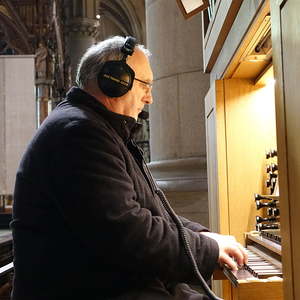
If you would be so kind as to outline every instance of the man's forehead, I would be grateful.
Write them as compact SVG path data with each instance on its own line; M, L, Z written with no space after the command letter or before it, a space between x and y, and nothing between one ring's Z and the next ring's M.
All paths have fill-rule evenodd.
M143 76L143 79L150 81L154 80L153 79L153 75L149 60L147 56L140 50L135 50L135 51L132 56L128 57L127 62L127 63L135 72L137 77L139 76Z

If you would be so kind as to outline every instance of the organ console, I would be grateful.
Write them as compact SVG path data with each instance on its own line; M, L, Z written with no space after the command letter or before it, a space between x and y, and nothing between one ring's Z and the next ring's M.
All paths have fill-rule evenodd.
M300 206L299 196L300 192L299 177L300 156L299 123L298 113L300 105L297 99L297 82L294 78L299 78L300 71L295 66L295 61L300 58L298 48L293 46L290 37L296 34L299 17L295 12L299 7L299 1L267 1L257 1L261 4L247 25L245 31L240 30L250 6L245 4L252 1L236 1L242 4L226 39L224 44L212 43L211 49L222 49L213 56L208 42L204 44L204 56L208 66L206 70L211 73L211 84L205 99L206 132L209 212L210 227L220 233L232 235L247 248L254 245L264 249L272 242L272 253L280 249L277 259L281 262L281 244L282 242L283 283L264 278L255 278L253 282L240 279L237 288L228 281L213 281L215 291L226 300L281 299L284 290L285 300L300 300L300 234L300 220L299 216ZM259 62L250 63L251 49L256 49L257 42L264 39L270 31L273 45L270 63L266 66L259 67ZM274 207L265 206L256 211L256 203L253 199L253 191L268 196L280 196L280 206ZM252 232L256 227L256 215L263 217L280 216L280 229L262 229ZM206 33L207 41L214 40L219 42L219 37L212 34L215 28L223 28L226 20L217 13ZM264 183L270 177L268 173L276 173L278 177L271 180L267 189ZM261 170L265 170L268 163L267 174L262 174ZM278 147L278 158L276 150L264 150ZM275 275L281 280L282 275ZM245 232L249 233L245 240ZM216 1L217 4L225 1ZM261 222L264 224L273 222Z
M246 248L248 255L248 263L240 268L236 271L230 270L226 265L223 269L223 272L226 277L231 283L233 287L232 292L232 300L257 300L261 299L268 300L283 300L282 285L282 274L281 251L281 242L280 229L264 229L262 228L258 231L256 231L245 234Z
M272 280L281 281L280 277L282 274L282 268L280 256L280 249L279 245L274 243L270 241L265 241L263 237L255 234L247 234L248 244L247 249L248 257L248 264L241 267L236 271L233 271L225 267L224 272L227 277L232 283L236 288L240 284L247 281L252 282L258 281L260 279L265 279L273 276Z
M266 182L266 187L270 189L270 194L266 195L255 193L254 198L256 210L260 215L255 216L255 230L245 234L245 243L248 254L248 263L240 268L236 271L231 270L225 266L223 272L226 277L233 285L232 292L232 299L247 299L251 300L262 299L276 300L283 299L282 290L282 274L281 251L280 214L280 205L278 191L274 192L276 185L278 185L278 168L276 163L272 162L266 168L268 178ZM266 158L270 159L277 156L277 150L271 150L266 153ZM266 290L269 286L271 290Z
M283 300L282 283L281 243L280 229L273 229L274 225L273 223L271 228L260 228L259 231L250 232L245 235L246 243L246 248L248 255L248 263L240 268L236 271L231 270L225 266L223 269L223 273L233 286L232 291L232 300L257 300L261 299L268 300ZM268 226L266 223L264 226Z

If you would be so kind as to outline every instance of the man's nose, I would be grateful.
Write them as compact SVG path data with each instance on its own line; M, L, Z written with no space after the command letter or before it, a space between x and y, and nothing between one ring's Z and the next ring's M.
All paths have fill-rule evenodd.
M152 104L153 103L152 90L149 90L148 94L145 98L146 105L147 104Z

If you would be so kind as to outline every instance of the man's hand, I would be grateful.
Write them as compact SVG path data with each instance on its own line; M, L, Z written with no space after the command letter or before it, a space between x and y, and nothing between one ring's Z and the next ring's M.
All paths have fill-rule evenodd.
M221 266L225 264L233 270L237 270L238 266L242 266L243 264L247 263L248 259L248 256L246 251L242 245L236 241L235 237L227 235L221 235L216 233L206 232L199 233L205 235L213 239L218 243L219 249L219 263Z

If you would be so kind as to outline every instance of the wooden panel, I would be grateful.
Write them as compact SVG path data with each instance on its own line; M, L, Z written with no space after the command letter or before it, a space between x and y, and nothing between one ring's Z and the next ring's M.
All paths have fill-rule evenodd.
M237 13L241 5L242 0L232 0L230 1L219 1L216 3L215 10L214 19L210 21L209 27L205 36L203 44L204 62L204 72L210 72L216 60L229 32L234 21Z
M228 67L225 71L223 78L231 78L239 66L240 63L245 54L251 46L254 40L256 40L257 36L258 29L266 22L266 17L270 11L270 0L265 1L261 2L261 6L256 13L254 20L251 20L251 23L249 24L249 28L246 28L245 36L241 38L242 40L236 51L233 56ZM254 68L256 67L252 66Z
M207 159L207 166L208 188L210 229L215 232L219 232L225 234L229 233L228 199L227 196L227 170L225 122L224 105L224 90L223 81L216 81L211 87L205 98L206 133ZM231 299L231 287L229 281L223 281L222 284L218 281L213 281L213 291L219 295L227 295L228 299Z
M228 199L227 196L227 169L226 146L225 118L224 101L224 92L223 81L217 81L212 86L205 98L206 127L207 145L208 180L209 193L209 201L210 223L212 230L225 234L229 233Z
M230 63L231 66L231 62L236 59L237 53L240 58L245 48L247 46L240 42L247 36L248 38L248 33L254 34L251 24L256 20L256 16L260 15L265 9L267 0L246 0L248 1L243 1L234 22L215 63L211 72L211 79L213 80L223 78L230 78L230 76L224 75ZM234 69L237 65L235 63Z
M219 207L220 223L220 227L219 232L222 234L229 234L229 212L228 185L227 174L228 170L227 159L226 134L225 106L225 101L224 80L217 80L215 84L216 84L216 111L217 123L216 127L217 131L217 148L218 170L218 183L219 181L218 190Z
M300 299L300 287L298 283L300 282L300 237L299 235L300 225L299 213L300 209L299 196L300 188L299 184L300 174L300 147L299 136L300 124L299 115L300 107L299 98L297 93L298 89L300 72L300 56L299 52L300 40L300 35L299 30L300 22L299 13L300 5L299 1L290 0L288 1L276 0L271 3L272 29L272 37L273 41L277 46L274 50L274 71L277 79L276 100L277 121L279 172L285 175L283 180L280 181L280 195L282 227L282 235L283 245L282 249L283 257L284 287L284 294L286 299Z
M270 60L253 61L241 60L237 68L232 75L232 78L247 79L254 79L258 77L262 71L263 70L270 64Z
M281 7L282 31L282 48L284 86L285 99L286 127L287 154L288 174L287 172L288 179L290 219L291 224L292 254L294 274L294 299L299 299L300 295L300 234L300 224L299 220L300 204L299 198L300 192L300 187L299 183L300 177L300 139L299 141L300 126L299 111L300 113L299 96L296 91L299 89L300 63L300 54L299 50L300 44L300 34L299 30L300 22L299 14L300 8L300 1L287 1L285 5Z
M253 193L267 194L265 183L266 175L265 168L266 162L265 151L276 148L275 112L274 95L274 84L263 85L259 84L255 85L251 80L237 79L215 81L205 99L207 146L207 152L210 219L213 230L219 229L219 233L235 235L239 242L244 243L244 233L255 229L255 217L257 213ZM223 297L231 300L231 287L229 282L223 282ZM218 214L220 218L218 223Z
M265 151L276 148L275 120L274 101L274 85L270 85L263 87L253 84L250 80L232 79L229 80L224 80L225 84L225 103L226 129L228 186L229 216L230 214L229 233L235 236L240 243L244 243L244 233L255 229L255 217L257 213L253 194L256 193L266 194L265 182L266 178L265 166L267 162L265 158Z
M216 97L215 92L215 85L213 85L209 91L205 98L206 124L206 137L207 165L208 189L209 220L209 224L210 230L215 232L219 232L219 212L218 189L218 181L217 158L217 143L216 134L217 136L216 127L216 108L215 101Z
M233 288L233 300L263 300L261 299L268 300L281 300L283 299L282 288L282 282L266 282L260 281L262 282L252 282L240 284L238 288Z
M268 3L270 1L266 1L264 5L261 9L255 20L251 25L246 37L243 40L238 52L242 51L242 55L238 59L238 64L235 70L231 67L235 65L234 59L233 61L228 69L234 70L230 77L235 78L245 78L252 79L257 77L260 73L270 62L272 58L272 48L271 43L262 51L256 52L256 46L263 41L266 37L270 38L271 24L271 18L269 14L270 9ZM238 56L236 55L235 60Z

